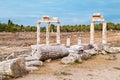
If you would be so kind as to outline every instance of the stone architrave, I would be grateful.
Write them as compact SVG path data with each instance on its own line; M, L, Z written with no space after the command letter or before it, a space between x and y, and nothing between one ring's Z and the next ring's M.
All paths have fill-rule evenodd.
M106 26L107 26L104 18L100 13L94 13L92 17L92 21L90 27L90 44L94 44L94 23L97 22L102 22L103 26L102 33L102 43L103 45L107 43L107 37L106 39L107 34L106 36L107 31Z

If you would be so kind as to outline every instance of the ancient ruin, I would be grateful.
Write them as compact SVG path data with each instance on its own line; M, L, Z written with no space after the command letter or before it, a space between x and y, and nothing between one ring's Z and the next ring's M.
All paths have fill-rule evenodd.
M57 28L56 41L57 44L60 44L60 23L58 18L57 17L53 17L51 20L49 16L43 16L42 19L37 21L37 44L40 44L40 24L42 23L46 23L47 24L46 27L46 45L49 46L50 42L50 23L56 23L57 24Z
M43 16L41 20L38 20L37 25L37 45L31 45L32 51L31 53L32 57L33 58L38 60L42 60L43 61L47 59L54 59L66 56L66 54L67 56L69 52L68 52L67 48L63 45L60 44L60 23L57 17L53 17L51 20L49 16ZM56 44L55 45L51 45L50 42L50 23L54 23L53 22L57 23L57 27L56 40ZM47 24L46 29L46 45L41 45L40 42L40 24L42 23L46 23Z
M60 70L62 74L66 75L66 73L62 72L62 69L67 69L71 70L72 67L66 67L69 64L78 63L82 63L87 60L92 59L92 57L93 56L101 54L100 56L111 53L110 54L106 60L116 60L119 58L116 55L116 53L120 53L120 47L118 46L111 46L107 44L106 29L106 22L103 16L99 13L96 13L92 15L92 20L90 28L90 34L85 32L84 34L88 34L87 35L83 35L83 33L65 33L61 33L61 39L65 41L63 42L66 42L66 46L65 44L61 44L60 39L60 22L58 18L57 17L53 17L51 20L49 16L43 16L42 19L37 21L37 44L33 45L32 44L26 47L21 50L23 48L9 48L11 47L7 46L0 47L1 52L0 57L0 72L1 80L8 77L11 78L15 78L20 77L28 73L28 72L32 72L36 70L37 70L39 74L39 71L43 72L41 71L43 70L38 68L43 66L43 67L47 68L45 71L46 72L51 73L52 69L51 71L47 70L53 68L59 67ZM102 22L103 26L102 35L102 48L99 47L94 41L94 23L96 22ZM32 32L34 33L28 34L24 33L20 33L20 38L17 33L17 36L14 35L9 33L9 35L13 35L11 36L9 36L12 40L14 38L17 40L26 40L29 43L28 40L25 39L30 39L30 37L33 41L34 43L36 40L36 33ZM55 23L57 24L56 43L55 45L51 45L50 42L50 27L51 23ZM46 44L44 45L40 44L43 42L40 43L41 40L40 39L44 36L40 35L40 24L42 23L46 23L47 24L46 29ZM51 65L54 67L49 68L46 67L46 63L47 63L55 59L59 59L56 61L60 60L60 62L55 62L55 64ZM78 64L79 65L78 70L80 70L84 67ZM5 39L4 34L2 34L3 40ZM9 52L4 53L1 51L6 51L8 50ZM120 32L116 37L120 36ZM89 35L90 37L90 45L89 42ZM100 60L104 58L105 57L101 57ZM110 34L110 37L113 32L108 34ZM97 33L97 36L101 35L101 33L98 35ZM7 37L6 37L8 40L8 35L7 33ZM28 35L30 36L25 36L24 34ZM55 72L59 70L53 70ZM75 35L77 37L72 37ZM111 39L114 37L112 36L110 39ZM108 38L108 43L110 42ZM89 61L91 61L90 63L91 65L92 60ZM84 64L83 65L87 64L86 65L90 62ZM91 70L86 70L89 71L90 71L91 74ZM55 75L56 78L56 73L54 73ZM20 46L20 44L16 44L18 45ZM61 80L65 80L67 79L63 79ZM43 33L41 33L41 34L45 34ZM74 43L74 44L72 43L73 41ZM14 49L13 50L13 51L10 50ZM16 49L17 49L19 50L17 51ZM93 59L97 59L95 58L93 58ZM101 60L104 61L106 61L105 60ZM97 60L96 63L98 63ZM47 65L48 67L50 66L48 65ZM88 67L90 65L86 66ZM53 29L52 32L53 34ZM28 37L26 38L23 37ZM101 47L101 42L100 45ZM21 46L22 47L23 47L23 45ZM75 66L77 65L72 65ZM72 79L75 80L77 79ZM30 47L31 45L31 49Z
M102 44L106 44L107 43L106 34L107 33L106 28L106 22L103 16L104 15L102 15L99 13L94 13L92 17L92 19L90 27L90 44L94 44L94 32L95 34L94 29L94 23L97 22L102 22L103 26L102 31Z

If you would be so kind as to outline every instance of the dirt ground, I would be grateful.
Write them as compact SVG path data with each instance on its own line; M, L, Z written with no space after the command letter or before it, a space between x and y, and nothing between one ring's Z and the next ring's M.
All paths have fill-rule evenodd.
M116 54L117 58L116 60L108 60L109 55L100 55L94 56L90 59L86 61L83 61L83 63L79 63L78 65L78 63L66 65L64 65L60 63L60 59L51 61L50 63L44 63L44 66L39 68L39 71L35 71L30 74L25 76L21 78L15 79L18 80L120 80L120 54Z
M94 56L92 56L92 58L86 61L81 62L83 63L78 63L66 65L60 63L60 59L56 60L52 60L52 61L48 63L46 62L45 61L44 66L41 67L40 66L38 71L34 71L22 77L15 79L11 79L14 80L120 80L120 54L118 53L116 54L115 54L117 58L116 60L108 60L109 56L109 54L105 55L101 55L101 54ZM4 33L0 33L0 53L4 53L18 51L29 49L30 49L30 45L36 44L36 33L34 32L15 33L10 33L2 32ZM88 44L89 42L89 34L87 31L86 33L84 32L82 33L81 31L80 33L76 32L77 33L62 33L61 36L61 42L62 44L66 44L66 38L69 37L71 38L71 45L76 44L77 44L77 39L79 35L82 39L82 43L84 44ZM107 35L108 38L107 39L108 43L112 44L112 46L120 46L120 31L114 32L108 32ZM99 45L101 44L101 32L97 32L95 35L95 43ZM43 33L41 33L41 43L44 44L45 42L45 34ZM51 34L51 43L55 43L55 34Z

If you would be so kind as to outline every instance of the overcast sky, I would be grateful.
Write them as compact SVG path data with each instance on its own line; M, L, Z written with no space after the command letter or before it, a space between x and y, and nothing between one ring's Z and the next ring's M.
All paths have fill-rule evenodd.
M91 17L93 13L99 13L103 14L107 22L112 22L119 23L120 21L120 0L0 0L0 22L2 22L6 23L8 19L10 19L15 23L26 25L36 25L37 20L40 19L44 15L49 15L51 17L57 17L59 18L62 25L69 24L89 24L91 20Z

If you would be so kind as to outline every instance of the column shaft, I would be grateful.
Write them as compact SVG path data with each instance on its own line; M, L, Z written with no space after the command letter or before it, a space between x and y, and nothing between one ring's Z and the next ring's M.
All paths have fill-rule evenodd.
M106 23L107 22L103 22L103 26L102 35L102 44L106 44L107 42L107 37L106 39L107 34Z
M37 23L37 45L40 44L40 23Z
M94 44L94 22L91 22L90 29L90 44Z
M60 22L58 22L57 25L57 29L56 40L57 44L60 44Z
M49 46L50 40L50 22L48 22L46 28L46 46Z

